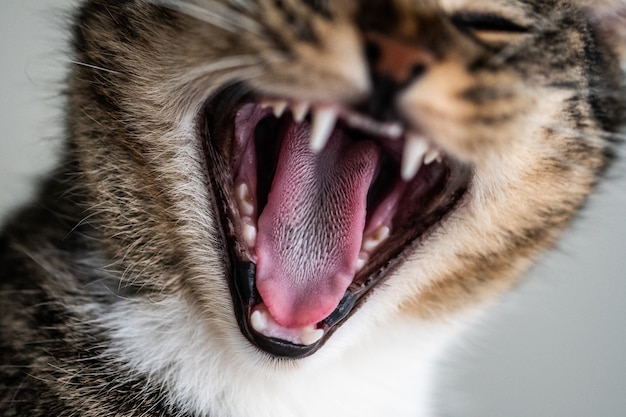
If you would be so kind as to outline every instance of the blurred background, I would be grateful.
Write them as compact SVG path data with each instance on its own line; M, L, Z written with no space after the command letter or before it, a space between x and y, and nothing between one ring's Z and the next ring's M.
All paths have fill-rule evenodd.
M484 321L455 346L442 366L437 401L443 417L626 417L626 162L621 160L609 173L607 178L582 215L556 250L547 255L513 294L506 296ZM66 48L68 22L64 14L74 2L69 0L1 0L0 6L0 217L32 196L34 180L44 175L54 163L61 135L62 114L60 93L65 69L70 63Z

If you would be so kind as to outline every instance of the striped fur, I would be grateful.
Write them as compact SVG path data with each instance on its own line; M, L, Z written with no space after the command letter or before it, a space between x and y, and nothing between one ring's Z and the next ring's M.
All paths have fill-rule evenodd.
M626 6L622 1L531 0L333 1L295 0L88 0L76 11L72 45L77 63L68 75L65 155L33 203L16 214L6 225L0 239L0 408L2 416L205 416L209 417L368 416L428 416L434 363L452 337L464 329L494 298L513 286L539 253L550 247L580 209L609 164L623 123L626 96L622 71ZM221 86L240 80L262 94L350 104L369 96L371 87L363 46L364 32L373 30L410 42L427 40L438 58L426 75L396 96L398 111L411 123L423 127L448 154L472 167L473 178L463 201L323 347L314 356L298 361L276 360L252 347L237 328L227 282L221 237L209 185L207 161L196 123L206 99ZM523 34L487 31L457 22L482 13L496 14L531 29Z

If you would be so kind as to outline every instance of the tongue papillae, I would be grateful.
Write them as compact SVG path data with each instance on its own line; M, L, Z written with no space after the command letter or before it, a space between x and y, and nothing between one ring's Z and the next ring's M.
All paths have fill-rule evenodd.
M378 169L380 154L377 145L371 141L350 141L342 130L336 129L324 150L316 155L309 147L310 125L291 123L286 129L279 156L275 175L266 205L258 220L257 257L257 289L277 323L285 327L296 328L318 323L331 314L338 305L354 277L366 220L367 193Z

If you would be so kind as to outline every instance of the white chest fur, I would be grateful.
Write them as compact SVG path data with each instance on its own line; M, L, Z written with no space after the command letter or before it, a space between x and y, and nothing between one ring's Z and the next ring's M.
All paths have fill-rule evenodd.
M160 382L173 407L193 415L227 417L277 417L368 416L421 417L431 416L429 403L434 363L457 327L434 326L407 320L382 327L355 343L344 333L353 331L346 325L318 352L309 358L294 362L275 362L256 351L231 324L228 334L221 334L192 314L183 301L172 299L155 304L125 302L103 318L99 324L106 327L113 340L109 353L117 361L127 362L128 371L146 374L152 382Z

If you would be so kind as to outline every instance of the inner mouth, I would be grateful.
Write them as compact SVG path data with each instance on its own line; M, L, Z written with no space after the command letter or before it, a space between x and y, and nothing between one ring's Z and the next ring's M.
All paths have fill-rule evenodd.
M401 121L381 122L345 106L334 103L311 103L289 99L260 97L236 85L223 90L209 101L203 114L203 131L215 207L219 213L230 276L229 283L236 315L241 331L255 346L276 357L300 358L315 353L367 298L447 216L465 193L471 177L470 168L448 157L422 134L414 129L408 130Z

